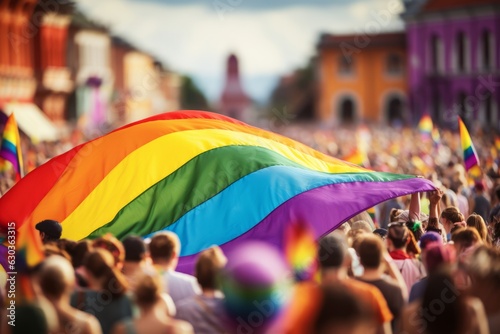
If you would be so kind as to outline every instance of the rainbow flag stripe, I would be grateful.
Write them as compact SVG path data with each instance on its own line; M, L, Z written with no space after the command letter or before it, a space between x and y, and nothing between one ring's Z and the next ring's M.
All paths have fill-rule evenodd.
M459 124L459 129L464 161L465 167L468 172L473 166L479 165L479 160L477 154L473 145L472 140L466 127L461 118L459 116L458 120Z
M414 176L374 172L323 154L288 138L257 128L218 114L198 111L181 111L162 114L128 125L97 139L81 145L53 159L31 172L0 199L0 230L9 221L34 225L44 219L59 220L63 225L63 237L75 240L97 237L109 232L120 238L132 233L147 237L158 230L170 230L178 234L182 243L180 271L191 271L198 252L214 244L220 245L225 252L250 239L266 240L283 247L283 235L288 222L304 220L311 223L316 238L336 228L340 223L366 209L391 198L434 189L432 182Z
M9 162L16 172L16 180L19 180L23 175L23 163L21 151L20 146L20 140L19 131L13 113L8 117L4 127L0 149L0 170L4 171L11 167L5 162Z

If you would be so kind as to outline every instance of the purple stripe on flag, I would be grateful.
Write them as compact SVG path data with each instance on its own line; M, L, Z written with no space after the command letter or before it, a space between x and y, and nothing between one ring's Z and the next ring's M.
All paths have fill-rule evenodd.
M9 151L3 150L4 151L0 151L0 157L1 157L10 162L13 164L15 170L18 171L19 171L19 165L18 160L16 154Z
M304 220L309 222L317 238L334 230L343 222L363 211L377 204L393 198L417 192L427 192L435 189L430 181L420 178L409 179L387 182L357 182L333 184L313 189L295 196L277 208L253 228L240 236L222 245L222 250L228 254L247 241L256 239L274 244L279 248L283 249L283 237L287 223L299 220ZM177 271L193 274L197 254L188 256L180 257Z

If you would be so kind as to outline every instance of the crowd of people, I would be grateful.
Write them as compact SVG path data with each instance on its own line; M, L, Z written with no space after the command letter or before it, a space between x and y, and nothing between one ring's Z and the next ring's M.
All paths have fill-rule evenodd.
M31 321L18 321L15 327L10 326L4 314L0 319L3 333L283 333L500 333L500 204L493 205L485 219L478 213L464 214L458 206L449 205L453 191L438 189L430 193L410 195L404 202L406 207L392 207L384 224L374 223L366 213L360 221L358 216L343 224L335 231L317 240L315 262L318 266L318 274L301 281L294 280L293 268L288 266L286 278L256 288L253 276L264 269L279 276L281 265L262 265L272 260L278 250L253 249L245 260L235 259L215 245L200 253L193 268L193 276L176 271L182 244L173 232L158 232L149 239L131 235L120 241L108 234L93 240L73 241L61 238L62 225L50 219L36 224L44 249L45 259L28 273L36 295L29 312L18 310L17 318ZM249 268L244 277L237 277L229 272L235 261ZM6 290L2 289L3 311L8 303ZM500 186L495 191L496 204L500 197Z
M182 244L173 232L159 232L148 239L131 235L120 241L108 234L97 239L76 241L61 239L62 225L49 219L37 225L44 247L45 259L28 273L36 295L26 308L18 308L16 327L10 326L5 313L0 318L0 332L5 333L364 333L500 333L500 179L497 153L492 137L482 136L474 142L480 158L482 173L471 176L463 167L457 135L443 130L439 141L422 137L418 131L365 128L355 131L340 128L337 132L289 126L279 131L327 154L342 157L361 147L366 154L365 165L374 170L421 175L433 181L436 191L392 199L376 206L374 216L358 215L317 241L315 262L318 274L303 281L295 281L290 265L285 279L256 288L254 279L259 271L275 271L278 278L281 266L261 266L280 251L266 248L245 259L246 276L231 274L230 269L235 260L216 245L200 253L192 268L193 276L175 271ZM42 144L40 153L33 147L35 165L68 149L68 142L50 145ZM9 304L6 287L1 286L0 300L4 312ZM13 184L3 177L0 185L3 194Z

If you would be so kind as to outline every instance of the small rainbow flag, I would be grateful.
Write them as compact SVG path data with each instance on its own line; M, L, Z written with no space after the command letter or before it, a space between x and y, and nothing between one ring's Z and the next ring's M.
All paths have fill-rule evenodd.
M467 171L474 166L479 166L479 160L468 131L465 125L460 117L458 117L460 135L462 151L463 151L463 156L465 167Z
M8 118L4 127L3 136L0 148L0 171L5 171L10 169L9 162L15 170L16 172L16 181L19 181L23 176L23 164L20 143L20 138L18 129L13 112Z
M431 133L433 129L433 125L432 118L427 114L425 114L420 120L418 126L418 128L422 135L424 135L428 137L431 137Z
M24 224L17 230L16 249L16 270L21 271L27 270L36 266L44 259L44 254L42 242L38 231L30 224Z
M368 159L366 155L366 153L362 152L363 151L358 148L357 148L350 153L342 159L346 161L355 164L355 165L364 166L367 164Z
M304 222L299 222L297 223L292 223L286 231L285 238L286 238L285 249L286 258L292 269L296 281L303 281L313 279L317 271L317 245L311 228Z

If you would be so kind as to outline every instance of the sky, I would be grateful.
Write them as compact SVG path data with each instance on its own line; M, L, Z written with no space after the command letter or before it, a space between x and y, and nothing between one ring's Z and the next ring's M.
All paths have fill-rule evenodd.
M237 54L244 88L251 97L259 102L264 103L280 77L304 65L314 53L320 34L324 32L337 34L348 33L364 34L385 31L403 30L404 25L399 16L403 6L399 0L193 0L77 0L78 7L92 19L109 27L112 33L124 38L139 48L153 55L171 70L191 76L212 103L218 100L224 85L227 56L232 53Z

